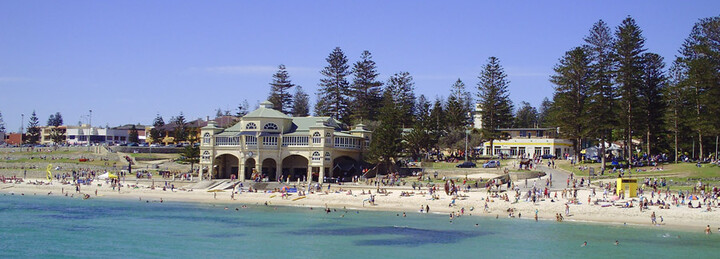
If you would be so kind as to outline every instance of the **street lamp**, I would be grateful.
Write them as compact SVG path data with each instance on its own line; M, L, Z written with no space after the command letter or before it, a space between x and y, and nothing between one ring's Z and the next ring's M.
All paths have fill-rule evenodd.
M92 121L92 110L89 110L89 127L87 139L88 145L88 151L92 150L91 149L91 145L92 127L91 125Z

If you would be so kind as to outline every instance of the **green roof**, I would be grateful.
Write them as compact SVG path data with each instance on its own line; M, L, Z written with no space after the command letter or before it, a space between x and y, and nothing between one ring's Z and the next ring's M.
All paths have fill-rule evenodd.
M329 117L315 117L310 116L306 117L292 117L292 123L296 126L295 131L309 131L309 128L316 125L318 120L322 120L324 122L328 121Z
M242 117L245 118L273 118L290 119L289 115L284 114L281 112L274 109L272 109L273 104L269 101L265 101L261 103L259 108L251 112L244 116Z

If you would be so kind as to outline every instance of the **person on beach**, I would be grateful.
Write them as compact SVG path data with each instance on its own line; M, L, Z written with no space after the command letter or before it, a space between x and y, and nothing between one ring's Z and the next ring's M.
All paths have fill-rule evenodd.
M706 235L707 234L711 234L711 230L710 225L707 225L706 229L705 230Z
M565 207L565 212L566 216L569 216L569 206L570 205L566 204L565 205L566 209Z

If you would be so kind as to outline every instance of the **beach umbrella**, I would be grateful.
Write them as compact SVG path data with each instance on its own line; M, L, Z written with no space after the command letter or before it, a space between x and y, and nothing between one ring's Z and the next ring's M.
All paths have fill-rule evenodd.
M696 195L690 195L689 198L691 200L699 200L699 197Z

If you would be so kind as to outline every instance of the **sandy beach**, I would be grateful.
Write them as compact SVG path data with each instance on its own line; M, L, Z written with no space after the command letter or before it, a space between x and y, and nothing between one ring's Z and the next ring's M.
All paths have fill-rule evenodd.
M389 187L386 194L376 192L377 187L350 183L340 186L333 183L329 192L325 184L321 192L309 193L303 198L297 199L299 194L293 193L287 198L276 192L248 192L246 186L243 192L233 195L231 191L209 192L205 189L189 189L193 184L174 183L178 186L173 192L170 188L163 190L161 180L157 180L155 190L151 189L149 183L140 182L136 185L134 180L126 182L119 192L104 181L96 181L91 185L81 185L79 194L74 185L62 184L56 181L50 184L33 184L46 179L29 179L22 183L0 183L0 195L30 195L59 196L80 199L86 194L92 199L123 199L141 202L190 202L212 204L220 204L230 207L240 207L244 204L279 206L322 207L405 212L409 215L420 212L421 207L429 206L431 213L450 214L467 216L510 217L508 210L512 208L514 218L521 220L534 220L536 209L539 220L556 220L556 214L561 213L566 221L595 222L609 224L627 224L669 228L695 232L704 230L708 224L714 229L720 225L720 207L714 206L710 212L704 208L688 208L687 205L672 206L668 209L662 209L657 206L650 206L642 211L637 207L637 198L632 208L623 208L619 206L603 206L586 202L592 191L585 189L578 190L579 204L568 203L568 199L562 198L561 191L557 193L558 199L542 199L536 203L520 198L518 202L514 202L514 191L510 192L510 202L494 197L484 189L474 189L469 192L460 191L455 202L451 207L453 197L445 194L443 190L436 193L436 200L428 194L426 189L413 191L411 187ZM368 190L375 196L375 205L370 204ZM651 216L655 212L658 225L651 224ZM602 197L602 190L593 199ZM566 203L570 215L566 215ZM488 206L487 212L485 208L486 202Z

